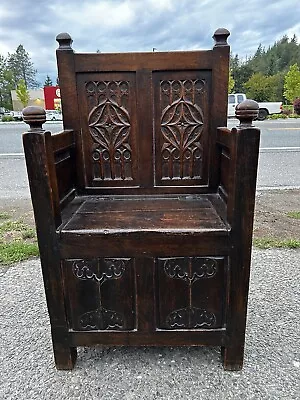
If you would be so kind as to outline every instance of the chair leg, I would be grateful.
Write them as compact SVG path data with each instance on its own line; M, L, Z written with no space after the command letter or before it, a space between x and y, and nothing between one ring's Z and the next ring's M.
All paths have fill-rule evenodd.
M72 370L74 367L76 362L77 356L77 348L75 347L65 347L63 346L59 343L54 343L53 345L54 355L56 367L59 370Z
M237 346L225 347L221 347L222 361L223 359L223 366L225 370L233 371L237 371L241 370L243 366L244 352L244 345L235 345Z

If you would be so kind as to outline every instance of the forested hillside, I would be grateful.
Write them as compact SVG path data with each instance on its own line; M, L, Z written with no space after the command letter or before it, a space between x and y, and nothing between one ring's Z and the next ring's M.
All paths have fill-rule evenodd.
M231 55L231 71L234 81L234 85L233 92L239 92L246 93L248 97L260 101L282 101L287 102L284 96L284 79L290 67L294 64L300 65L300 46L297 41L296 35L291 39L285 36L273 45L266 49L260 45L254 55L245 61L241 61L238 55Z

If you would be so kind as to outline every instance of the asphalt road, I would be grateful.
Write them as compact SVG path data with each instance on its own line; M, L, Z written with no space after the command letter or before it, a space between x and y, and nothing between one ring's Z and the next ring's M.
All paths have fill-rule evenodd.
M300 119L298 120L287 120L255 122L262 132L261 137L258 178L258 188L262 189L277 188L287 188L300 187ZM29 198L29 193L24 159L22 156L23 152L22 143L22 132L27 129L24 123L10 123L5 124L0 124L0 188L1 186L0 198ZM44 125L45 129L55 132L62 130L62 124L50 122ZM238 121L233 119L228 121L228 127L230 128L236 125Z
M27 130L28 126L23 122L19 122L17 123L0 123L0 154L24 153L23 152L22 137L22 133ZM62 130L62 123L48 122L43 125L44 129L49 130L52 132L58 132Z

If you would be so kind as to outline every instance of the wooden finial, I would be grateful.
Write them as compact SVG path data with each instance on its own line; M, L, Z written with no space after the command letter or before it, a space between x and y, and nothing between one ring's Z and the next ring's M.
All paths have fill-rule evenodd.
M68 33L61 33L56 36L56 40L59 44L59 46L58 50L72 50L71 44L72 46L73 41L71 37Z
M45 111L42 107L34 106L29 106L25 108L24 108L22 112L23 116L23 119L25 123L29 124L30 128L30 130L35 130L37 129L42 130L42 126L46 121L46 115Z
M215 43L214 47L220 47L229 46L229 44L227 42L227 38L229 37L230 33L227 29L224 28L220 28L216 30L213 36Z
M257 102L256 101L247 99L237 105L235 112L236 118L239 119L240 123L240 127L250 127L254 125L252 123L255 118L257 118L259 110L259 106Z

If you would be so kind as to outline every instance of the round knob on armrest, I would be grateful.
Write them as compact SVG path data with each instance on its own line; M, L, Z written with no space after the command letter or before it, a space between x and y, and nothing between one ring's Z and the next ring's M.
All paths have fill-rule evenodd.
M235 113L236 117L240 122L240 126L245 126L249 127L253 126L252 123L255 118L257 118L259 110L259 106L257 102L256 101L247 99L242 102L236 106Z
M45 111L42 107L34 106L29 106L25 108L24 108L22 112L23 116L23 119L25 123L29 124L31 130L32 129L42 129L42 125L46 122L46 115Z

